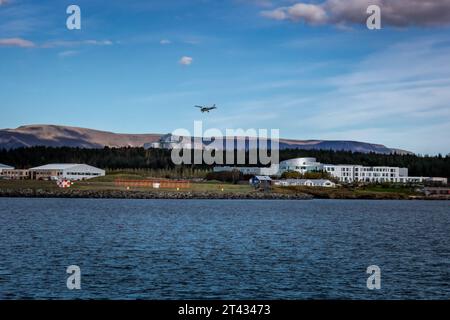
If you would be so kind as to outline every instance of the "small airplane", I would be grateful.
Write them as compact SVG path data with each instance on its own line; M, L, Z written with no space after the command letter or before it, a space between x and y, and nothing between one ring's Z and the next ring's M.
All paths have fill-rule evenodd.
M199 106L197 105L193 107L199 108L202 113L208 112L208 113L212 110L217 109L216 105L215 104L211 107L203 106Z

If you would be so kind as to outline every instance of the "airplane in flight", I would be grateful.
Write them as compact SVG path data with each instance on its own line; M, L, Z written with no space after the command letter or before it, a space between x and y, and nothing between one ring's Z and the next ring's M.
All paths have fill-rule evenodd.
M203 106L195 106L193 107L199 108L202 113L208 112L208 113L212 110L217 109L216 105L215 104L211 107Z

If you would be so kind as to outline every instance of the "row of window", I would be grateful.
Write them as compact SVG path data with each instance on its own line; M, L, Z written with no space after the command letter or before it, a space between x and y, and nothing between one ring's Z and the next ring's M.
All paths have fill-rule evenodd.
M354 170L356 172L360 171L367 172L388 172L395 173L397 170L397 168L380 168L362 167L363 168L358 167L354 167ZM337 167L340 168L342 172L351 172L353 168L353 167ZM335 167L326 167L326 171L335 171Z
M97 176L101 175L99 173L85 172L68 172L67 175L78 176L76 175L83 176Z

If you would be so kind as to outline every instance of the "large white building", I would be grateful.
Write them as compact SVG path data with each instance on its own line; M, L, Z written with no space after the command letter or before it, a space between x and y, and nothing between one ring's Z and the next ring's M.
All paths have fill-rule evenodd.
M324 166L324 171L328 172L332 176L338 179L342 182L350 183L355 182L366 182L370 183L377 182L392 182L403 183L410 182L408 175L408 168L390 167L380 166L372 167L357 165L328 165L328 164Z
M84 180L93 178L101 176L105 176L105 171L101 169L89 165L83 164L49 164L29 169L31 179L42 180L56 180L60 179L77 180Z
M407 168L381 166L374 167L358 165L341 165L323 164L317 161L316 158L309 157L307 158L300 158L292 159L280 162L279 166L273 165L269 168L247 167L215 167L213 171L218 172L238 170L245 174L276 176L280 176L285 172L291 171L298 172L302 174L309 172L320 172L325 171L338 180L343 183L361 182L372 183L392 182L393 183L411 183L434 182L438 182L443 184L447 184L447 178L417 177L409 177Z

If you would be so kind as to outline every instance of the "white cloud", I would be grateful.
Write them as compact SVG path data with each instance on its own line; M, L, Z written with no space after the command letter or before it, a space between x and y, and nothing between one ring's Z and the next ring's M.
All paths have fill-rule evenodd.
M68 51L63 51L59 53L58 52L58 56L62 58L66 57L70 57L78 54L80 52L73 50L66 50Z
M325 23L327 19L327 15L325 11L321 6L309 4L298 3L292 6L287 9L287 13L292 20L303 20L308 23L313 24L320 24Z
M326 139L351 139L382 143L391 147L406 148L416 152L427 153L448 152L448 129L450 129L450 110L448 106L450 99L450 70L441 66L447 65L450 54L450 44L444 40L417 40L413 42L394 45L370 56L358 63L350 73L324 80L324 85L333 87L327 92L314 97L305 103L300 103L296 108L315 111L304 115L301 127L315 136Z
M160 44L163 45L168 45L172 43L170 40L166 39L162 39L161 41L160 39Z
M276 9L260 12L263 16L271 19L280 20L302 21L311 24L322 24L326 23L341 26L348 24L365 24L368 16L366 11L369 5L377 5L381 8L382 22L383 25L401 26L437 26L450 25L450 0L427 1L421 0L325 0L318 4L312 4L300 2L291 6L275 8Z
M86 45L89 46L110 46L114 43L110 40L95 40L89 39L91 40L71 41L63 41L65 40L59 41L50 41L43 44L42 45L43 48L67 47L73 47Z
M288 15L285 8L276 8L278 9L262 11L261 14L262 16L275 20L286 20L288 17Z
M188 66L192 64L193 62L193 58L188 56L183 56L179 61L180 64L183 65Z
M87 40L82 43L84 44L91 45L108 46L113 44L112 41L108 40Z
M260 7L271 7L272 5L272 1L270 0L237 0L238 2L245 3L251 3Z
M19 47L26 48L35 47L35 44L31 41L20 38L2 38L4 39L0 39L0 46L11 47Z

